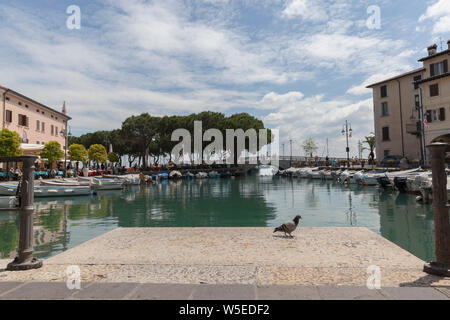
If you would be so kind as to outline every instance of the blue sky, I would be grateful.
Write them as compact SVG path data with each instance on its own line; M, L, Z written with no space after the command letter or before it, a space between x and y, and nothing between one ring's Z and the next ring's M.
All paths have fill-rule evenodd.
M65 100L72 118L71 130L76 135L90 131L116 129L126 117L144 112L156 115L186 114L207 110L223 112L228 115L237 112L248 112L263 120L267 127L280 130L280 143L294 139L294 153L302 153L299 143L310 136L319 143L319 155L323 154L325 139L329 139L330 153L337 156L345 154L345 139L340 133L347 118L352 124L354 136L351 140L352 156L357 154L357 140L373 131L373 116L371 91L364 88L368 84L419 67L418 59L426 55L426 47L441 40L445 49L450 35L450 0L398 0L394 1L378 0L363 1L343 0L215 0L155 1L131 0L101 1L6 1L0 0L0 83L59 110ZM81 8L81 30L71 30L66 27L67 9L72 4ZM381 9L381 29L368 29L366 22L369 17L367 8L375 5Z

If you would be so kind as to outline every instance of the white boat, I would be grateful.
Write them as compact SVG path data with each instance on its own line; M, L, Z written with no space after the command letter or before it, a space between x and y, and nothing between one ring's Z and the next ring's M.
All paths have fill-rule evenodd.
M310 174L311 179L316 179L316 180L320 179L324 179L324 171L322 170L314 170L312 171L311 172L311 176Z
M357 174L362 176L362 177L359 181L360 184L367 186L374 186L378 185L378 178L384 176L385 174L386 173L372 172L362 172L364 173L359 173Z
M78 181L88 181L90 182L90 186L95 190L93 191L106 190L121 190L124 186L124 181L120 179L112 179L100 177L78 177Z
M269 165L261 165L259 168L259 176L273 176L277 174L279 170L277 167Z
M174 170L169 173L169 178L172 179L179 179L183 177L180 171Z
M90 186L90 182L88 181L80 181L73 179L66 179L46 180L40 179L36 182L41 186Z
M124 175L104 175L103 178L110 179L117 179L123 181L124 184L127 185L139 185L140 183L140 178L139 174L128 174Z
M334 180L339 180L340 176L342 172L342 171L340 168L339 170L333 171L331 171L331 175Z
M17 197L13 196L0 196L0 208L10 208L15 207L18 203L18 201Z
M355 178L355 174L359 173L358 172L347 170L346 170L342 172L339 178L340 181L343 185L344 183L351 184L357 184L358 182L357 178Z
M87 195L91 194L91 186L67 186L61 185L63 186L34 186L34 197L43 197L64 196L68 196ZM18 185L0 184L0 195L12 196L16 195Z
M312 175L313 171L316 171L320 169L317 167L315 168L302 168L300 172L300 177L305 178L310 178Z
M203 179L208 178L208 174L205 172L200 172L198 173L194 176L198 179Z
M405 177L405 178L409 175L413 174L417 174L419 172L423 172L423 169L419 167L414 169L406 170L402 171L390 172L385 173L377 178L378 182L380 186L386 189L393 189L395 186L395 178L400 177Z

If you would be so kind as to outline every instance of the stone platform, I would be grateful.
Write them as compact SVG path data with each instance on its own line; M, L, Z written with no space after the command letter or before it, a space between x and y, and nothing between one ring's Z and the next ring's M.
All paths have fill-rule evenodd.
M0 261L0 282L66 282L66 268L72 264L80 267L82 283L106 283L203 285L246 285L254 287L275 286L342 286L365 287L369 276L366 269L374 264L381 269L381 287L427 287L446 288L450 287L450 279L431 276L422 272L424 262L391 242L365 228L304 228L295 230L295 238L285 237L281 234L272 234L273 228L119 228L44 261L44 267L38 270L10 272L4 270L8 261Z

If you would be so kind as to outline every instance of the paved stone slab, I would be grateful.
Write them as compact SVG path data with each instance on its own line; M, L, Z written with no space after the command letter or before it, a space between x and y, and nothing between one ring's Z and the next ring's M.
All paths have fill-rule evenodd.
M132 292L132 290L136 288L139 285L135 283L93 283L85 288L76 292L72 297L76 299L100 299L104 300L109 299L115 299L115 300L124 298Z
M449 298L445 295L437 290L433 288L409 287L396 287L392 288L382 288L382 291L388 295L391 299L400 300L448 300Z
M143 284L137 287L131 295L127 296L127 299L148 300L187 300L192 297L193 292L198 287L195 285L171 284Z
M382 294L379 290L371 290L366 287L359 287L337 286L318 286L319 295L322 299L329 300L385 300L388 298Z
M192 297L195 300L255 300L255 286L245 285L201 285L196 287Z
M54 282L50 283L30 282L6 294L1 296L0 299L9 299L20 300L24 299L43 300L65 299L72 295L74 291L68 289L66 283Z
M118 228L47 260L46 264L125 264L212 265L311 267L367 267L371 265L377 265L381 267L423 268L423 261L366 228L300 228L295 232L296 238L274 237L272 228Z
M257 299L260 300L316 300L320 299L319 293L317 287L311 286L259 286L256 291Z
M18 282L0 282L0 297L5 293L10 290L19 286L24 283Z

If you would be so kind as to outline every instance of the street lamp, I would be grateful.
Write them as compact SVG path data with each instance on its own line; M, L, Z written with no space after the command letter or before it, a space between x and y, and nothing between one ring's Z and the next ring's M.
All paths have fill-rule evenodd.
M347 163L348 167L350 167L350 163L349 150L350 152L349 145L349 135L352 136L352 131L351 124L349 124L347 120L346 121L341 132L344 136L345 133L346 137L346 145L347 159Z
M60 133L65 139L64 156L64 177L67 178L67 157L68 141L68 137L71 136L70 128L68 133L66 132L67 128L66 126L66 129L62 129Z

